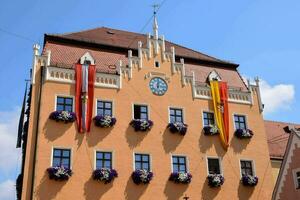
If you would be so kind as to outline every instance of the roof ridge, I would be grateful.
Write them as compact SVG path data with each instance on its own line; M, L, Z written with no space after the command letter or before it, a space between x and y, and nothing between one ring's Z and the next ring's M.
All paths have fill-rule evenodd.
M299 125L300 127L300 123L288 122L280 121L272 120L268 120L264 119L265 122L272 122L276 123L280 123L284 124L282 123L286 124Z

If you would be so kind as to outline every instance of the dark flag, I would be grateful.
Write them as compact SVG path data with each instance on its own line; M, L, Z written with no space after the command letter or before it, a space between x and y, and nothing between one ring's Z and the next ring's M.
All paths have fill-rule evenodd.
M25 111L26 102L27 86L27 81L26 84L25 91L24 95L22 107L20 116L19 120L18 131L18 136L17 141L16 148L20 148L21 147L21 143L23 130L24 119Z

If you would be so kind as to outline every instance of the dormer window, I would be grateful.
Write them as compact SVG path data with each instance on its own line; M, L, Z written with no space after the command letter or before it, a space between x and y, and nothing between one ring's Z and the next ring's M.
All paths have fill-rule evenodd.
M208 83L210 81L211 81L218 80L216 81L221 81L222 80L219 74L218 74L216 70L214 70L210 72L207 78Z
M79 59L80 64L90 65L94 65L95 63L95 61L91 54L88 52L85 53L85 54L81 56L80 61Z
M84 63L82 64L86 65L90 65L91 63L91 61L89 60L84 60Z
M159 61L155 61L155 67L159 68L160 66L160 65Z

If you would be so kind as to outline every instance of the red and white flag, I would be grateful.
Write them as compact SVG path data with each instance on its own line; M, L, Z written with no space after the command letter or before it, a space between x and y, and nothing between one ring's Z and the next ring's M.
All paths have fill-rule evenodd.
M93 106L94 92L95 70L96 72L95 65L82 64L76 64L75 69L76 94L75 101L75 109L77 121L78 130L80 133L89 132L92 119L92 112Z

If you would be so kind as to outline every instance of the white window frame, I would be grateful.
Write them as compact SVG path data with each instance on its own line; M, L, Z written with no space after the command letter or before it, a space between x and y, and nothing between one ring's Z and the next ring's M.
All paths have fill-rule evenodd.
M115 154L114 150L100 149L95 149L94 152L94 170L98 169L95 167L97 167L96 164L97 158L96 160L97 156L97 152L111 153L112 157L111 161L112 163L112 169L114 169L115 165L115 157L114 153Z
M300 189L300 185L298 185L298 180L300 177L298 178L297 179L297 174L295 173L300 172L300 168L296 168L298 169L294 169L292 170L294 183L295 189L295 190L299 190Z
M136 170L135 165L135 154L140 154L149 155L149 166L150 170L148 171L152 172L152 155L150 153L146 152L135 151L134 153L133 151L133 171L135 171Z
M170 159L171 163L170 161L171 167L171 172L173 173L174 172L173 167L173 158L172 160L173 156L176 156L185 157L186 163L186 172L189 173L190 173L189 166L189 160L187 155L183 154L170 154Z
M69 147L56 146L52 146L51 153L50 165L52 168L53 164L53 160L54 150L55 149L70 150L70 155L71 153L70 158L70 169L72 169L73 161L72 163L73 158L72 160L73 156L73 148Z
M209 159L218 159L219 160L220 174L220 175L224 176L223 171L222 158L217 156L206 156L206 166L207 170L205 171L207 171L207 175L209 175L208 158Z
M183 123L186 123L185 116L185 109L183 107L173 106L168 106L168 121L170 124L170 109L181 109L182 111L182 115Z
M134 119L134 107L135 105L140 106L146 106L147 108L147 116L148 120L152 119L150 117L150 108L149 104L143 103L132 103L132 119Z
M55 94L54 111L55 110L56 112L57 108L57 98L59 97L72 98L72 112L76 112L74 111L75 109L75 96L71 95L61 94Z
M98 115L97 111L98 105L98 101L100 101L111 102L112 104L112 117L115 117L115 112L114 103L115 105L114 100L107 99L97 98L96 99L95 114L96 117Z
M239 163L240 177L242 178L241 161L250 161L252 165L252 170L253 176L256 176L256 170L255 161L252 159L245 158L241 158L240 160L239 158Z
M214 111L208 110L202 110L202 126L205 127L204 120L204 112L213 114L215 124L216 126L216 121Z
M234 117L236 116L234 115L243 116L245 117L245 128L248 129L248 115L244 114L237 113L233 113L232 115L233 123L234 130L236 130L235 119Z

